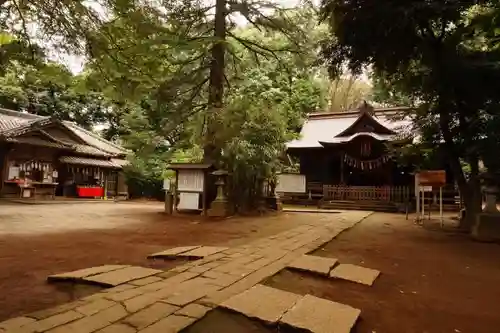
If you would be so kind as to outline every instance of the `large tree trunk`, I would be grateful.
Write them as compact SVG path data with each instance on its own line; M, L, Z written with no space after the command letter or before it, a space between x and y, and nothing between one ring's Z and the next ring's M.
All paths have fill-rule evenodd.
M471 230L476 220L478 214L481 210L482 201L478 167L478 160L477 156L469 156L467 161L471 166L471 175L469 180L466 179L464 172L460 163L460 156L457 151L457 148L450 130L450 122L451 120L449 114L445 108L441 108L439 125L444 139L445 150L447 154L447 159L454 178L459 188L460 194L463 199L466 211L465 218L460 221L460 229L467 231Z
M220 156L221 150L220 144L217 141L218 124L223 105L224 84L225 76L225 50L226 28L226 0L217 0L215 8L215 24L214 31L215 43L212 49L212 58L210 70L209 89L208 104L209 112L206 118L206 127L204 147L204 161L211 163L217 163Z

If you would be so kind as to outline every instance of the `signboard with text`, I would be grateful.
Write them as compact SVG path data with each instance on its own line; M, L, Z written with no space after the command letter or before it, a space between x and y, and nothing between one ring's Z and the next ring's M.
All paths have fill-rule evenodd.
M445 170L424 170L418 173L417 172L418 185L423 186L436 186L438 187L446 185L446 174Z

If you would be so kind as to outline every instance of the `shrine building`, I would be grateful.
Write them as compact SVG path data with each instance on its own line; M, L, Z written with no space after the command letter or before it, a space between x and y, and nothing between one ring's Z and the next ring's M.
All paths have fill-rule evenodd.
M384 207L393 211L397 205L407 204L414 199L414 171L411 166L401 166L394 161L390 152L392 146L411 143L414 138L402 134L410 130L411 121L401 116L407 108L396 107L388 108L375 108L365 102L355 110L337 113L315 113L309 115L302 128L299 138L287 143L287 154L300 163L300 175L304 177L305 193L310 201L315 200L324 203L354 203L357 208L362 202L369 203L371 208ZM448 179L449 183L453 185L453 179Z

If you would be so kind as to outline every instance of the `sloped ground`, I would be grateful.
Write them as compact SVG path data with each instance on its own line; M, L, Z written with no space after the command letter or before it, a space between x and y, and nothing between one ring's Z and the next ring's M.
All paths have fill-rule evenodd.
M460 333L494 333L499 331L500 323L497 306L500 295L500 245L479 243L470 240L467 236L439 230L435 226L423 228L413 224L411 220L405 221L404 216L389 214L374 214L358 225L340 235L321 250L314 252L315 255L338 258L341 262L355 264L380 270L381 274L372 287L365 286L344 281L335 281L300 273L285 271L268 280L267 285L299 294L309 293L313 295L353 306L361 310L361 316L354 333L423 333L441 333L445 332Z
M40 310L60 304L94 293L100 289L93 286L75 286L68 284L54 286L45 282L48 275L71 271L83 268L108 264L124 264L166 269L178 265L183 261L147 260L148 255L170 247L196 244L234 246L277 233L300 225L313 218L319 218L318 214L283 214L278 217L270 216L259 218L234 218L221 221L204 221L195 216L173 217L161 214L163 207L161 203L82 203L78 204L38 205L0 205L0 214L0 321L24 313Z
M382 274L371 287L292 272L286 270L266 281L270 286L300 294L310 294L353 306L361 310L361 317L353 333L417 333L467 332L478 333L493 333L498 331L500 320L496 308L500 294L500 246L473 242L467 236L441 231L437 228L423 228L405 220L403 215L375 214L312 254L337 258L342 262L355 264L380 270ZM16 209L7 214L0 206L0 285L2 292L0 299L0 320L63 303L98 291L96 287L63 285L58 287L44 283L47 275L103 264L127 264L163 268L175 266L177 262L149 261L145 259L147 255L169 247L196 244L234 246L296 227L314 219L328 219L327 214L284 214L277 217L231 219L217 222L199 222L194 217L174 218L159 214L162 205L117 204L81 204L76 207L61 207L57 210L40 208L25 208L16 216ZM217 309L185 332L191 333L230 332L253 333L267 333L275 330L238 315ZM9 223L16 223L15 232L5 232ZM75 223L69 232L67 223Z

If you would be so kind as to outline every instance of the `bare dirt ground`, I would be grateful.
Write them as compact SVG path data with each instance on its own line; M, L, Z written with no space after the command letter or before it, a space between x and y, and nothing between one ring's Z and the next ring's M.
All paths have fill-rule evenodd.
M381 270L382 274L372 287L291 272L286 270L266 281L267 285L301 294L307 293L356 307L363 311L354 333L497 333L500 322L497 306L500 295L500 245L476 243L464 235L416 225L402 215L376 213L313 254L338 258L340 262L357 264ZM53 306L96 291L97 287L62 285L56 286L45 283L46 275L104 264L128 264L165 268L175 266L177 262L150 261L145 258L148 254L173 246L201 244L233 246L283 231L316 218L335 218L335 214L293 213L257 218L234 218L221 221L202 221L197 217L171 217L161 214L162 204L123 203L119 204L91 204L36 206L0 206L0 320L24 313ZM186 333L272 333L278 330L238 315L216 310L188 329Z
M161 203L81 203L77 204L33 205L0 205L0 321L18 315L57 305L96 292L98 287L62 285L54 286L46 283L47 275L105 264L126 264L164 268L176 266L177 262L146 260L146 255L171 247L185 245L220 245L233 246L280 232L299 225L311 218L316 218L318 214L285 214L278 216L235 218L218 221L203 221L199 216L174 217L161 214L163 207Z
M270 279L267 284L277 288L301 294L310 294L353 306L361 309L361 318L354 332L359 333L493 333L500 332L500 316L498 312L498 301L500 297L500 246L496 244L487 244L474 242L465 235L448 232L434 228L415 226L411 220L406 221L402 215L384 214L374 214L350 230L345 232L314 254L322 256L339 258L341 263L350 263L380 270L382 274L371 287L340 281L334 281L288 271L284 271Z

